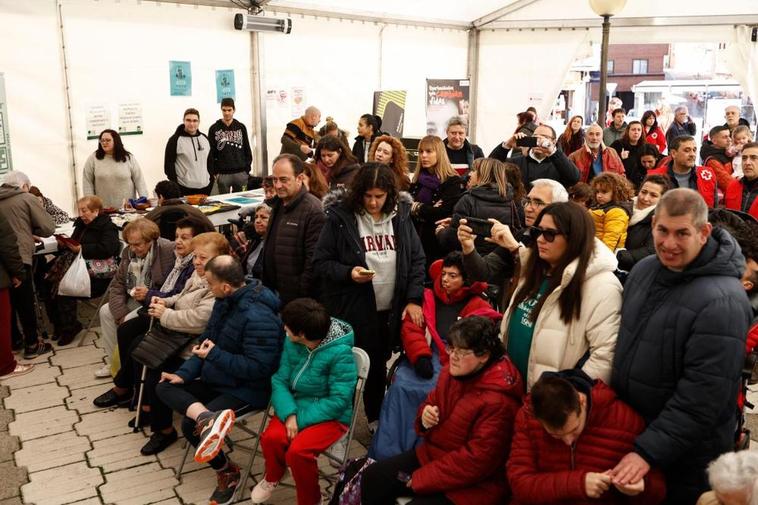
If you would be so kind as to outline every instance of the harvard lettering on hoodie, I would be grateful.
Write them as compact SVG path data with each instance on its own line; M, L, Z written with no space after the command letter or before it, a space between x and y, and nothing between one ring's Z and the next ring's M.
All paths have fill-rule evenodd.
M214 161L213 165L215 174L230 174L250 171L252 160L252 154L247 131L245 125L234 118L228 127L220 118L209 129L208 136L211 147L211 156Z
M366 261L368 268L376 272L372 281L376 302L377 312L391 309L395 284L396 266L396 252L394 228L392 221L394 214L383 214L380 220L376 222L368 213L355 213L359 236L364 246Z

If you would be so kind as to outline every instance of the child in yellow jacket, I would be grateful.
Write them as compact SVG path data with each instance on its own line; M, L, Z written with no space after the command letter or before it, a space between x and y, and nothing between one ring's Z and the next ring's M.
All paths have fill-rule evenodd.
M624 247L627 234L627 229L632 210L632 202L633 190L631 185L625 177L611 172L604 172L592 180L591 185L593 189L595 204L589 209L595 223L595 235L613 251Z

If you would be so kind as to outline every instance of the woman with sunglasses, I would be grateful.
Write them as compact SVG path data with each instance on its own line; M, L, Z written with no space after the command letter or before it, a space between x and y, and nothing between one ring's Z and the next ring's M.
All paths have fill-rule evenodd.
M572 202L548 204L540 213L530 232L533 243L527 248L521 248L521 270L518 286L504 315L501 330L508 354L521 372L528 390L544 371L556 371L579 367L592 378L609 382L619 324L622 299L622 287L613 272L617 269L617 260L611 251L595 237L593 221L586 209Z
M366 505L384 505L401 496L413 497L409 504L441 505L462 504L492 505L507 503L510 493L504 470L510 448L515 416L520 406L524 388L520 375L511 360L506 356L495 325L490 319L478 315L457 320L450 328L445 349L450 361L441 371L436 385L418 409L415 426L423 441L415 448L371 465L363 472L361 484L361 504Z

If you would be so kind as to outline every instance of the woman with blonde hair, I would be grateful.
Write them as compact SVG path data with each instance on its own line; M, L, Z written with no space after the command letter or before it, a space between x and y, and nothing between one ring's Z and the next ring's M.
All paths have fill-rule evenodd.
M413 177L410 191L414 199L411 210L426 256L427 266L437 259L441 258L443 254L435 235L436 222L452 216L454 207L465 191L464 181L452 167L449 161L445 147L441 139L435 136L426 136L418 143L419 160Z
M401 191L408 191L410 187L410 176L408 166L408 157L406 149L398 139L389 135L381 135L372 142L369 152L369 161L374 161L385 164L390 167L398 178L398 186Z

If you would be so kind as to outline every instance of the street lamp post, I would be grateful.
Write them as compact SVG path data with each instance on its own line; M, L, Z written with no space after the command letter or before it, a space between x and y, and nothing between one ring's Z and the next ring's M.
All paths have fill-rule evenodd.
M600 65L600 81L598 97L599 106L597 122L601 127L605 127L605 121L607 105L606 103L608 63L608 51L610 27L610 17L618 13L624 6L627 0L589 0L590 6L597 15L603 17L602 30L601 62Z

